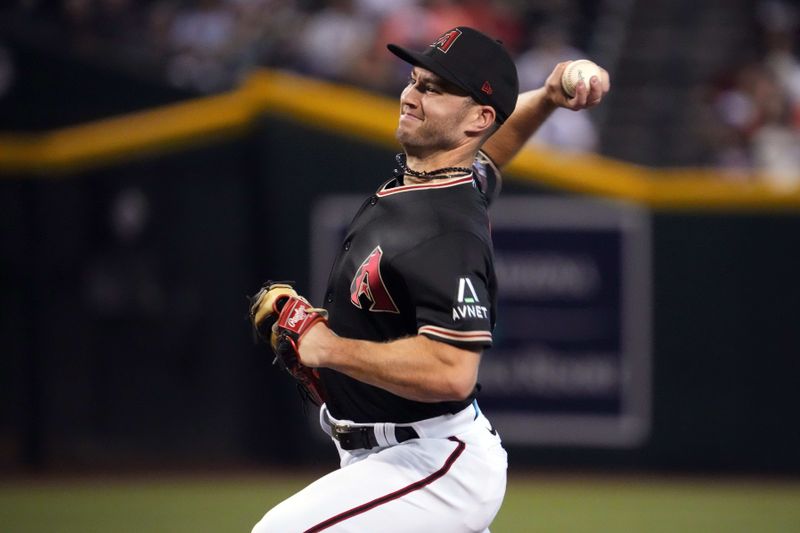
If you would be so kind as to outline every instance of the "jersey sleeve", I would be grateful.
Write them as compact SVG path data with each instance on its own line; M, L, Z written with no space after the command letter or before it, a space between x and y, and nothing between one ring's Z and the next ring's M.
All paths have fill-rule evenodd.
M481 191L487 200L489 205L499 196L502 180L500 171L494 163L483 151L479 151L473 163L473 172L476 180Z
M491 270L491 249L470 233L450 233L427 241L399 257L398 270L402 273L410 301L415 308L417 332L429 338L462 348L486 348L492 345L492 329L494 322L494 284Z

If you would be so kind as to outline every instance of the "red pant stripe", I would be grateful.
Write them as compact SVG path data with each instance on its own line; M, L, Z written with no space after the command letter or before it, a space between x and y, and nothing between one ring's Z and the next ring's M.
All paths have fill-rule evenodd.
M440 469L421 480L411 484L398 490L375 499L371 501L343 512L324 521L316 525L305 531L305 533L315 533L326 529L343 521L370 510L381 505L402 497L412 492L420 489L442 477L446 474L465 448L465 443L454 437L448 439L458 443L457 447L450 455Z

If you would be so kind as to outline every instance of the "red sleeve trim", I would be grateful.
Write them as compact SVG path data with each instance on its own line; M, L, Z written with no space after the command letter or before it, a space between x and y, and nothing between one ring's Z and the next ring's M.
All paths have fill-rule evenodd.
M450 341L467 342L488 343L492 343L492 335L490 331L484 330L463 331L453 330L436 326L427 325L419 328L418 333L442 338Z

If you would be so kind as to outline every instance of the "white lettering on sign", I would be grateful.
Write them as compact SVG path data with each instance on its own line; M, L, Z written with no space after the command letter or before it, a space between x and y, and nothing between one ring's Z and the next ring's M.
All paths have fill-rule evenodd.
M480 381L485 388L493 390L495 394L531 394L547 397L585 397L608 396L618 394L621 378L618 362L613 354L591 353L558 353L542 347L516 352L504 352L501 358L488 358L481 364Z
M497 278L502 281L499 285L499 289L503 294L515 297L521 297L574 299L585 298L597 292L601 287L602 281L597 264L592 256L576 255L569 255L561 253L541 253L527 254L497 253L495 263Z

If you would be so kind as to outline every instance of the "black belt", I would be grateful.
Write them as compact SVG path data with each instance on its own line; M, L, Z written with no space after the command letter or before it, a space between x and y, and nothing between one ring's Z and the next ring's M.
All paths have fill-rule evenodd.
M368 449L379 446L375 433L375 428L371 426L352 426L345 424L341 424L331 423L331 433L334 438L339 441L341 448L345 450ZM398 443L404 442L413 439L420 437L412 427L406 426L394 426L394 432L395 438Z

